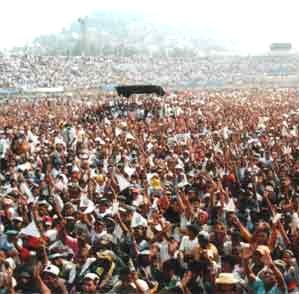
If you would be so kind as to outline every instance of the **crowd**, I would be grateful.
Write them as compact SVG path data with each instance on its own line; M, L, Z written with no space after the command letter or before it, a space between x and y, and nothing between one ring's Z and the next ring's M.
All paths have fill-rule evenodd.
M151 83L173 88L185 86L190 87L213 87L227 85L257 85L261 82L267 83L271 77L292 77L298 73L299 67L299 55L242 57L232 56L175 58L170 56L161 58L140 56L129 57L113 56L107 57L37 56L25 55L21 56L5 55L0 57L0 87L7 88L36 88L45 87L86 88L98 88L103 85Z
M299 294L298 262L299 258L299 147L298 143L299 101L296 89L250 90L180 92L162 97L140 95L125 99L113 96L33 99L12 98L0 106L0 293L43 293L181 293L185 294L236 293L276 294L283 293Z

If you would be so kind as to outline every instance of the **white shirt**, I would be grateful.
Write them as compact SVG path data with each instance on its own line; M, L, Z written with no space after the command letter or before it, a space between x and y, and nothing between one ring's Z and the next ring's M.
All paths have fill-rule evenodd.
M199 246L197 238L193 239L195 240L191 240L190 241L189 236L184 236L181 241L181 243L179 249L181 251L185 253L191 253L195 248Z

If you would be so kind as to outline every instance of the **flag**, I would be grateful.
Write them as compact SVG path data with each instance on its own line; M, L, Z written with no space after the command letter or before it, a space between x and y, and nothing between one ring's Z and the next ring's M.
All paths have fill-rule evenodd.
M20 234L21 234L34 237L39 238L41 237L40 233L34 221L31 222L31 223L22 229L20 230Z
M117 180L119 187L120 191L122 191L126 189L131 185L129 181L122 175L118 174L115 175L115 176Z

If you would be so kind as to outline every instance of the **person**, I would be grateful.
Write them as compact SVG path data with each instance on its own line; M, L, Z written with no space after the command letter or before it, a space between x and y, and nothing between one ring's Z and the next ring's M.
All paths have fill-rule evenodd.
M54 265L49 265L45 267L42 274L42 280L44 284L48 287L51 292L49 293L54 293L67 294L68 292L63 280L59 278L59 273L60 271L58 267Z
M218 277L217 279L216 277L215 293L219 294L222 293L238 293L237 287L238 281L231 273L220 273Z
M266 293L264 292L273 293L278 293L276 294L284 293L288 293L287 287L282 274L273 261L270 252L265 252L262 259L265 266L265 269L257 276L251 271L249 264L249 260L251 252L249 248L248 250L244 251L243 257L245 262L245 271L248 278L250 282L249 287L256 293Z
M82 288L82 293L92 294L96 294L97 292L97 287L99 280L99 278L96 274L92 273L88 273L84 276Z
M242 293L249 291L281 293L298 291L299 226L298 207L298 129L298 94L296 89L227 89L225 90L177 92L162 98L151 95L137 95L128 100L103 93L96 97L92 95L74 96L70 100L63 94L58 97L25 100L13 97L0 108L0 136L5 142L5 151L2 155L0 178L0 272L1 292L16 291L27 293L30 287L39 293L80 293L85 291L110 293L114 291L138 293L208 293L236 291ZM13 145L20 135L28 141L28 152L19 153ZM146 112L146 116L133 114L139 109Z

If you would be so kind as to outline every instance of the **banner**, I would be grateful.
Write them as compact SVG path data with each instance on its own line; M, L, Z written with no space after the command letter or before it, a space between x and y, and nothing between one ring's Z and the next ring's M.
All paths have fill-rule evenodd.
M39 231L34 221L31 222L31 223L22 229L20 230L20 234L21 234L34 237L40 238L41 236Z
M117 174L115 176L117 180L119 186L120 192L126 189L132 185L130 183L123 175Z

